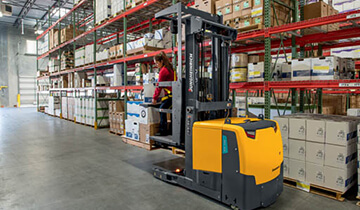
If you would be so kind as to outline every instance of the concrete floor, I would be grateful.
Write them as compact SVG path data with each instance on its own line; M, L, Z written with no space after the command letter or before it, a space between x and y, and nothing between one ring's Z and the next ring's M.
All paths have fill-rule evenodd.
M109 134L107 129L101 129L97 131L91 128L55 118L37 112L32 108L11 109L0 109L0 209L88 209L152 209L156 210L169 209L186 209L209 210L229 209L225 206L205 197L182 188L165 183L154 178L150 173L152 164L158 162L173 158L169 151L162 150L148 151L124 144L118 136ZM286 187L276 203L267 209L287 209L291 210L314 209L358 209L353 194L350 201L340 202Z

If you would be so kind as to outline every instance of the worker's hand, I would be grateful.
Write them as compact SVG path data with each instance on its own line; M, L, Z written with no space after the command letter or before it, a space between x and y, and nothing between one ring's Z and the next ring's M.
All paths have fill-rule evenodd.
M152 104L156 105L157 103L158 102L154 99L152 99Z

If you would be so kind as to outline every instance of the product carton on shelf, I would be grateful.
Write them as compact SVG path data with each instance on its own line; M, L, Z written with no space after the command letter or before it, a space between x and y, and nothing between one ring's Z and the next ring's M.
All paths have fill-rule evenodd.
M289 158L285 157L284 156L283 163L283 176L285 177L289 177Z
M306 122L306 140L314 142L323 143L325 142L326 124L325 120L321 119L307 119Z
M297 139L301 140L305 140L306 138L306 119L304 118L289 118L289 138Z
M289 139L289 158L298 160L305 161L306 151L306 146L305 141L293 139Z
M257 63L249 63L248 66L248 81L251 82L260 82L264 81L264 62L261 62Z
M306 162L306 182L312 184L323 186L325 185L325 167L322 165L317 164L308 162Z
M310 80L311 78L311 67L312 62L311 58L307 58L305 59L296 59L292 60L292 66L291 64L292 72L292 76L291 80L293 81L306 80Z
M341 192L345 192L353 186L356 182L356 166L353 162L353 166L345 169L341 169L328 166L324 166L325 180L325 187L336 190Z
M281 66L281 80L284 81L291 81L291 75L292 71L291 64L292 66L291 62L284 62L286 63L282 63Z
M325 159L325 144L323 143L318 143L306 141L305 145L306 149L306 162L308 163L312 163L320 165L324 165Z
M148 144L150 144L150 136L154 136L159 130L159 126L161 126L157 123L147 124L141 124L140 122L140 142Z
M328 166L336 168L345 169L349 167L353 166L353 162L356 162L357 152L357 145L355 142L347 146L342 146L327 144L325 146L325 165Z
M338 57L334 56L330 56L328 57L312 58L311 71L311 79L314 80L328 80L339 79L339 72L341 68L340 66L341 64L341 59Z
M341 146L345 146L351 144L356 141L357 133L357 126L358 122L357 121L349 120L336 119L326 120L326 135L325 142L328 144L332 144Z

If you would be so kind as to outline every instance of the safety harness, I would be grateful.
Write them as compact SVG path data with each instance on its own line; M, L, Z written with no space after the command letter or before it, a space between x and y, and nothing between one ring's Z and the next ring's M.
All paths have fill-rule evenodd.
M170 98L172 98L172 93L169 89L165 88L163 88L167 94L166 96L162 97L161 101L163 102L164 101ZM176 73L173 69L174 76L174 80L172 81L176 81ZM170 71L169 69L168 71Z

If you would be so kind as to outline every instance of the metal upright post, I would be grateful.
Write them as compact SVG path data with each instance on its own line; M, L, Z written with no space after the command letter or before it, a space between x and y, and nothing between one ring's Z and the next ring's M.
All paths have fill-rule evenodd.
M153 30L153 26L151 18L149 20L149 32L151 33ZM149 64L149 72L152 73L153 73L153 69L150 61Z
M58 24L58 47L61 43L61 20ZM61 48L59 48L58 51L58 60L59 58L58 62L59 64L58 68L58 72L62 71L61 70ZM60 92L59 96L60 100L60 119L64 118L62 116L62 93L60 90L59 94ZM59 18L60 20L61 16L60 14L61 12L61 3L62 2L58 1Z
M299 0L300 4L300 21L304 21L304 7L305 3L304 0ZM303 58L305 57L305 46L300 46L300 57ZM301 35L304 35L304 31L305 30L301 29Z
M299 103L299 109L300 113L304 113L304 103L305 105L304 96L304 89L300 89L299 94L300 92Z
M271 39L268 30L271 26L271 0L265 0L264 3L264 8L265 14L264 12L265 24L265 54L264 73L264 77L265 97L265 102L264 111L265 117L266 119L270 119L271 105L271 101L270 90L268 84L271 79Z
M96 48L97 32L96 30L94 31L93 50L94 51L93 54L94 72L94 84L95 82L93 89L94 87L94 103L95 101L94 108L94 112L95 110L94 117L94 127L95 131L98 127L97 121L97 92L96 88L97 80L97 70L95 66L96 64ZM94 12L93 13L94 19L93 17L94 23L94 27L96 27L96 0L94 0L93 3Z
M293 4L294 8L293 13L293 22L298 22L299 20L299 4L298 0L293 0ZM294 59L298 58L297 48L296 41L296 36L292 36L292 58Z
M297 107L296 109L297 105L297 97L298 99L297 95L297 91L296 88L292 88L291 91L291 113L296 113L297 111Z
M318 95L317 93L318 99L318 105L317 110L319 114L322 114L323 102L322 104L323 99L322 94L322 88L318 88L320 89L317 89Z
M127 96L127 92L126 87L128 82L127 79L127 64L125 60L124 61L123 65L124 69L124 103L125 119L127 119L127 100L128 100ZM128 57L127 56L127 17L126 15L123 19L123 32L124 30L123 39L123 46L124 58ZM126 1L124 1L124 8L126 11Z
M39 91L39 81L40 80L36 79L36 84L37 92L36 96L38 97L36 99L37 103L36 101L37 105L37 110L39 113L39 99L40 95L38 91ZM38 57L38 41L36 38L36 57ZM37 58L36 60L36 64L37 74L39 71L39 62ZM37 24L38 26L38 20L36 20Z
M176 34L173 34L172 37L172 51L173 65L173 69L175 70L177 66L177 57L174 50L176 46L176 42L177 38ZM172 3L173 5L177 3L177 0L172 0ZM182 53L181 51L178 51L178 54L181 58ZM180 75L176 75L179 77L181 77L181 73ZM182 33L182 31L177 32L180 33Z

